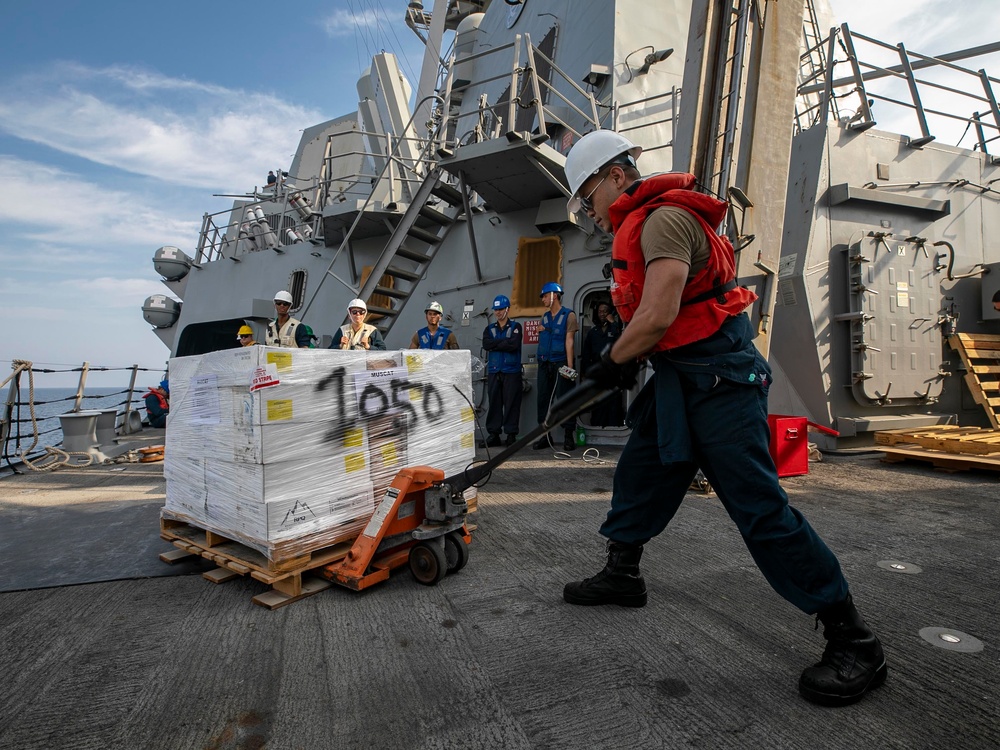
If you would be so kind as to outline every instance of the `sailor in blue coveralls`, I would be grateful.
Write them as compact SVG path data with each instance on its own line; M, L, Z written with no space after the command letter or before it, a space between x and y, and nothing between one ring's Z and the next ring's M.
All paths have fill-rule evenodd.
M575 361L574 350L574 337L578 327L576 316L572 310L561 305L563 289L559 283L549 282L543 285L540 296L544 305L549 308L542 316L536 355L538 362L537 389L537 418L539 425L546 419L554 391L556 400L573 389L576 372L572 369ZM561 424L564 429L563 449L570 452L576 448L574 433L576 421L574 416ZM548 437L543 435L532 447L538 451L549 446Z
M497 321L486 327L483 334L483 347L488 353L487 366L488 378L487 382L489 405L486 422L488 437L483 447L496 447L501 445L501 428L507 437L506 446L513 445L516 441L519 424L522 395L522 369L521 358L522 328L520 324L509 319L510 299L504 295L496 295L492 307Z
M443 312L442 306L434 300L425 309L425 315L428 325L415 333L412 338L409 347L411 349L451 350L460 348L453 332L439 325Z

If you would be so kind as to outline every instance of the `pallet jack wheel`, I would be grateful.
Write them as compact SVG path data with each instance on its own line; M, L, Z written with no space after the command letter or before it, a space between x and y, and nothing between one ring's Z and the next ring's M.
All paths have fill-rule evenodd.
M412 575L421 584L430 586L435 585L445 576L448 567L445 551L441 545L421 541L410 549L408 560Z
M457 531L452 531L445 536L445 552L447 563L447 570L449 573L458 571L465 567L469 559L469 549L461 533Z

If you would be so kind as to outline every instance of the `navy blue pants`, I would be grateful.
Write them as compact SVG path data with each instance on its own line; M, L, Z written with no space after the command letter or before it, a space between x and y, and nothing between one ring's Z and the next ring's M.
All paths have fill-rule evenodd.
M520 410L523 392L521 373L506 373L499 372L488 374L487 382L489 405L487 414L486 425L487 432L491 435L499 435L502 429L506 435L515 435L519 432Z
M656 409L649 405L639 415L616 467L611 508L600 532L610 540L633 544L644 544L664 530L676 512L699 466L738 528L754 560L775 592L809 615L845 599L849 589L837 559L799 511L789 505L768 450L767 399L761 389L722 381L708 391L682 380L683 402L675 405L685 410L694 460L667 464L661 463Z
M567 362L540 362L538 366L537 385L537 421L540 425L545 419L549 411L550 401L553 403L572 390L575 386L574 382L560 376L557 370ZM564 429L572 432L576 426L575 417L562 423ZM555 389L555 399L551 397Z

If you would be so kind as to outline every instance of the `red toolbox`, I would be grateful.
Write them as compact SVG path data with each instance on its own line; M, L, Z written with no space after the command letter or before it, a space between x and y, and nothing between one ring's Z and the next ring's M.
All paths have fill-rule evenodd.
M769 452L776 465L778 476L783 477L803 475L808 473L808 430L809 426L827 434L838 436L838 431L810 422L804 417L775 414L771 414L767 416L770 431Z

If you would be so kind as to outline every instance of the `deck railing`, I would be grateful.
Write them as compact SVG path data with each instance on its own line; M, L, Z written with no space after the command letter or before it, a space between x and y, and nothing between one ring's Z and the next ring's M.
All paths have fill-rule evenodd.
M908 49L901 43L893 45L850 30L847 24L830 29L829 35L806 50L802 57L821 62L802 67L811 71L800 83L795 125L798 130L805 130L832 117L844 123L852 130L861 131L881 123L883 129L903 133L912 128L909 146L918 148L964 127L955 144L959 146L970 132L974 133L973 149L989 154L1000 139L1000 116L995 89L1000 80L988 75L984 69L974 70L957 65L958 61L1000 52L1000 42L931 57Z
M116 407L116 430L125 432L134 419L130 419L130 413L140 412L144 407L143 399L136 397L136 382L139 372L162 372L162 368L145 368L135 364L128 367L113 367L94 365L84 361L81 366L39 366L27 360L12 360L13 372L0 382L0 393L6 385L6 397L0 410L0 463L14 469L14 463L32 459L45 454L46 435L49 446L62 445L59 414L79 412L86 409L86 404L101 401L104 408ZM35 389L54 386L36 386L35 377L66 373L79 373L75 393L54 399L38 400L35 396ZM129 386L123 390L94 393L86 393L86 384L90 372L130 372ZM59 404L64 404L69 408L59 409Z

